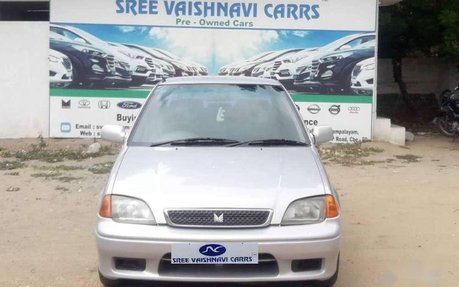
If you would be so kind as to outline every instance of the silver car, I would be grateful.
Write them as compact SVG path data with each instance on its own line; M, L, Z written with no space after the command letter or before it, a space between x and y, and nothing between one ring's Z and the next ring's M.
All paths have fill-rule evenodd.
M135 280L197 282L258 282L281 281L315 281L321 286L332 286L337 279L339 262L341 227L338 197L328 180L315 146L334 138L331 127L317 127L309 134L294 103L282 85L276 80L242 77L190 77L169 79L158 85L151 93L131 133L118 126L104 126L101 138L124 144L116 161L107 185L101 195L96 231L100 280L106 286L116 286L122 280Z

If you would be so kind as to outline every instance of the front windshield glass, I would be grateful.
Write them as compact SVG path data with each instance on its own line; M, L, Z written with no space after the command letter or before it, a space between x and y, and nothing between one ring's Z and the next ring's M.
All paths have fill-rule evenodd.
M77 28L72 27L77 33L81 35L81 37L85 38L85 39L93 44L107 45L107 43L95 36L91 34Z
M290 100L288 95L281 87L266 85L206 84L191 84L189 85L166 85L156 88L146 104L141 116L137 122L130 138L130 145L151 145L171 141L198 138L211 138L226 139L241 142L256 140L276 139L296 141L309 144L303 126L294 106Z
M330 51L334 50L338 48L342 45L346 43L354 38L360 34L353 34L339 39L320 48L321 51Z
M359 45L354 48L356 49L361 49L374 48L376 44L376 40L372 40L367 42L366 42Z
M172 59L180 60L181 59L177 56L167 51L161 49L155 48L155 50L159 52Z

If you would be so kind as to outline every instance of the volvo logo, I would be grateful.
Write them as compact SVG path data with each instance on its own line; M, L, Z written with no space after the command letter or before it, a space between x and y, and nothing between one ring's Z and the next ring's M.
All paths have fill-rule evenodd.
M312 114L318 114L321 110L321 108L316 104L312 105L311 105L306 109Z
M341 106L339 105L332 105L329 109L330 114L334 115L338 115L341 111Z
M224 246L217 244L210 244L200 247L199 252L203 255L207 256L211 256L213 257L222 255L226 252L226 248Z
M122 109L138 109L142 107L142 104L141 104L137 102L129 101L124 101L126 102L121 102L117 104L118 107Z
M213 221L215 222L213 223L223 223L224 221L224 216L223 212L219 217L218 215L214 213L213 215L214 217Z

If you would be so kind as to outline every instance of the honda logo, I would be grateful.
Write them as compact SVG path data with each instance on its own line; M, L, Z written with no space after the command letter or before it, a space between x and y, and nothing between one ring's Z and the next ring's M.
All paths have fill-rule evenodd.
M102 100L98 102L99 109L105 109L105 110L110 108L111 104L110 101L106 100Z

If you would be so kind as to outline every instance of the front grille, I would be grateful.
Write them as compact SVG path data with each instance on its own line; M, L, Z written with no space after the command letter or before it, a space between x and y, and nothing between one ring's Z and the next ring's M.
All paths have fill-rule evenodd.
M274 63L273 70L274 71L275 71L281 66L282 62L283 61L277 61Z
M318 60L314 60L313 62L312 60L312 63L310 75L313 77L317 76L319 68L320 62Z
M158 270L159 276L188 277L202 278L209 277L216 278L221 277L241 278L262 277L276 277L280 273L276 259L270 254L259 254L259 264L248 264L244 265L240 264L224 264L180 265L171 264L171 253L164 255L160 261Z
M106 58L108 66L108 68L110 71L114 71L115 69L115 59L113 55L107 55Z
M63 59L63 64L66 69L68 70L72 70L72 65L70 59L66 58Z
M154 63L152 58L145 58L145 60L147 64L150 68L153 68L154 67Z
M183 227L226 227L230 228L245 227L263 227L269 224L271 214L271 210L196 210L167 210L166 212L168 224L172 226Z

